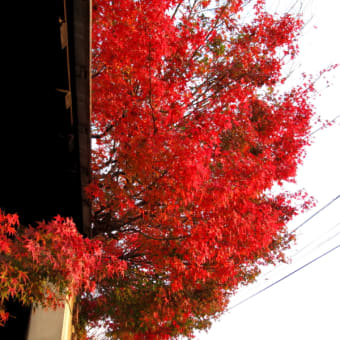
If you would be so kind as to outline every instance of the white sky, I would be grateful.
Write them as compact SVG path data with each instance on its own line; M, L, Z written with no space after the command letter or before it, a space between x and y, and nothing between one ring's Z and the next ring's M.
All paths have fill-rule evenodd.
M197 333L196 340L213 340L247 340L251 339L274 340L340 340L340 247L336 250L229 311L206 333ZM307 156L303 165L299 170L297 180L297 188L303 188L317 200L317 207L294 219L289 225L292 230L340 194L340 116L333 126L315 133L313 145L307 149ZM241 290L231 301L230 307L240 302L331 249L340 245L340 198L301 227L297 235L297 244L293 246L290 252L292 263L287 265L279 265L275 269L265 268L257 283ZM340 0L299 0L304 4L303 13L306 19L311 19L300 40L300 70L315 74L332 63L340 63ZM340 114L340 68L326 75L333 85L325 89L325 82L320 82L321 95L315 101L317 113L324 119L330 120ZM267 0L268 5L287 9L297 0Z

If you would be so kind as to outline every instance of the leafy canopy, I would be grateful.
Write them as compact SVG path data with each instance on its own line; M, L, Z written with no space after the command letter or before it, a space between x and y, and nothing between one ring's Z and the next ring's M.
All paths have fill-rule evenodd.
M242 0L211 1L207 0L176 1L172 0L95 0L93 4L92 69L92 130L93 136L92 164L93 182L85 189L94 209L90 240L77 235L71 221L58 218L48 224L42 223L37 230L29 229L10 238L15 222L1 214L0 256L15 257L2 276L2 302L11 294L41 302L39 293L46 280L81 298L81 320L90 327L104 326L111 339L171 339L182 335L190 337L195 329L204 329L227 308L229 298L239 286L251 283L259 272L259 266L284 260L283 252L294 237L287 232L286 224L298 210L292 202L298 195L269 194L274 184L293 180L307 144L313 108L310 103L313 90L311 83L300 84L286 92L282 90L285 79L281 69L298 52L297 39L303 22L287 14L277 18L263 10L263 0L254 1L253 15L245 22L242 18L242 10L250 1ZM38 282L38 288L31 287L27 296L23 292L23 285L9 291L8 277L17 277L17 283ZM55 295L52 303L59 301Z
M296 211L288 196L267 194L274 184L293 180L305 146L308 142L309 123L313 112L309 100L313 90L310 84L299 85L287 92L279 91L285 82L282 72L283 65L295 56L298 49L296 40L302 25L300 19L287 14L279 18L264 12L263 1L255 1L252 19L246 24L241 18L243 7L249 2L240 0L226 1L106 1L96 0L93 9L93 96L92 117L94 145L92 166L94 179L87 192L92 199L94 215L92 235L117 240L120 257L127 265L124 279L115 278L100 284L96 295L87 295L83 302L83 311L95 326L101 319L112 336L121 339L165 339L183 334L189 336L195 328L204 328L227 307L229 297L239 285L251 282L257 274L259 265L284 260L283 251L293 237L287 233L286 224Z

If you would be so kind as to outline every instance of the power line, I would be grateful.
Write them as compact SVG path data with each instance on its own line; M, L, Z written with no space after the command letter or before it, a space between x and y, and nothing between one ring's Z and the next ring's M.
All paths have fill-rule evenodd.
M339 195L333 199L311 216L298 226L294 229L291 231L294 232L299 229L314 217L333 203L338 199L340 198L340 195Z
M292 233L304 226L307 223L313 218L328 207L338 199L340 198L340 195L339 195L333 199L326 204L326 205L321 208L311 216L308 218L294 229L293 229ZM283 271L277 268L279 267L276 267L271 270L264 275L268 275L274 272L274 276L276 276L277 273ZM313 249L313 250L317 248L323 244L329 241L331 239L327 239L326 241L322 243L317 245L317 247ZM303 250L308 247L316 241L316 240L306 246L301 250L297 253L299 253ZM332 238L333 238L337 236L339 234L336 234L331 237ZM332 229L338 225L339 224L336 224ZM293 257L298 254L295 254L291 256ZM254 289L255 288L250 288L250 291ZM282 263L279 264L282 265Z
M329 242L339 235L340 231L329 237L325 240L320 242L311 250L307 251L307 253L301 254L304 250L308 248L316 242L320 240L320 235L315 239L301 249L300 249L293 255L289 256L289 259L296 261L300 261L306 257L307 255L321 247L323 245ZM266 271L262 272L261 275L266 277L266 279L271 281L287 268L287 264L281 262L277 266L266 272ZM247 288L245 291L241 290L241 297L246 296L252 292L258 290L266 282L261 282L259 281L257 285L249 286ZM331 231L340 225L340 223L337 223L325 233L321 237L325 236ZM301 256L297 256L300 254ZM286 265L286 267L283 266Z
M311 136L319 131L324 129L325 128L330 127L328 126L322 126L318 128L317 129L310 133L310 137ZM330 121L330 123L334 123L339 117L340 119L340 115L339 115L335 117Z
M340 245L338 245L333 248L329 250L321 255L317 257L300 267L292 272L288 274L276 281L266 287L262 289L245 299L235 305L231 306L228 310L230 310L242 304L247 301L256 296L280 282L291 276L297 272L303 269L309 265L315 262L325 256L329 254L338 248L340 248Z
M332 240L337 236L340 234L340 231L337 232L325 240L319 243L313 248L312 249L307 251L307 253L303 254L302 258L306 257L306 255L310 254L310 253L319 248L326 243ZM297 255L304 251L304 250L308 248L312 245L317 241L319 240L319 236L317 239L315 239L311 242L299 250L294 254L290 257L295 259ZM329 231L333 230L336 227L340 225L340 223L338 223L332 227L330 230L322 235L321 236L321 237L326 235Z

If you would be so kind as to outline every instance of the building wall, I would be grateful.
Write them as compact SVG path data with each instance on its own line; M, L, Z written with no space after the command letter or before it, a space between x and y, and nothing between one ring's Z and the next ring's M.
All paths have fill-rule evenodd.
M55 310L49 309L44 309L40 307L33 311L32 310L28 332L27 340L71 340L72 332L72 313L73 303L69 301L64 306Z

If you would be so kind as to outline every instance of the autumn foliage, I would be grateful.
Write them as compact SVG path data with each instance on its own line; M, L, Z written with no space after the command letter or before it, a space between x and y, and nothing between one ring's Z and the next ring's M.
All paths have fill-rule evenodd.
M92 161L93 181L86 190L93 207L93 225L91 239L85 239L77 235L71 221L58 218L49 224L42 223L37 230L27 229L14 240L6 238L0 251L19 259L23 251L32 258L33 272L60 270L61 280L54 283L77 295L82 294L81 310L83 318L90 327L104 325L112 339L169 339L182 335L191 336L194 329L204 329L227 308L229 298L241 284L251 283L259 272L259 265L281 261L292 237L287 231L286 224L297 211L291 200L297 196L269 193L273 185L293 180L305 146L308 142L309 125L313 112L310 100L313 90L310 84L300 84L285 92L282 67L299 52L296 40L303 22L287 14L277 18L265 12L262 1L255 1L253 14L245 21L241 13L248 0L219 1L95 0L93 10L93 85L92 110L93 154ZM27 272L20 261L19 268L10 262L5 273L17 279L16 293L28 300L21 287L39 282L22 274ZM16 221L5 221L3 215L2 234L14 233L12 226ZM19 252L13 242L20 242ZM65 253L55 252L60 247ZM52 239L61 242L56 246Z
M97 283L104 277L111 277L119 273L123 274L126 267L124 262L118 260L113 251L107 251L110 243L103 245L102 241L86 239L81 236L71 219L64 219L59 216L49 223L41 222L36 228L20 226L18 215L4 214L0 209L0 292L1 296L0 303L0 325L4 324L9 316L4 307L4 302L11 297L15 298L25 305L39 305L52 308L65 304L65 295L77 296L87 291L93 292Z

